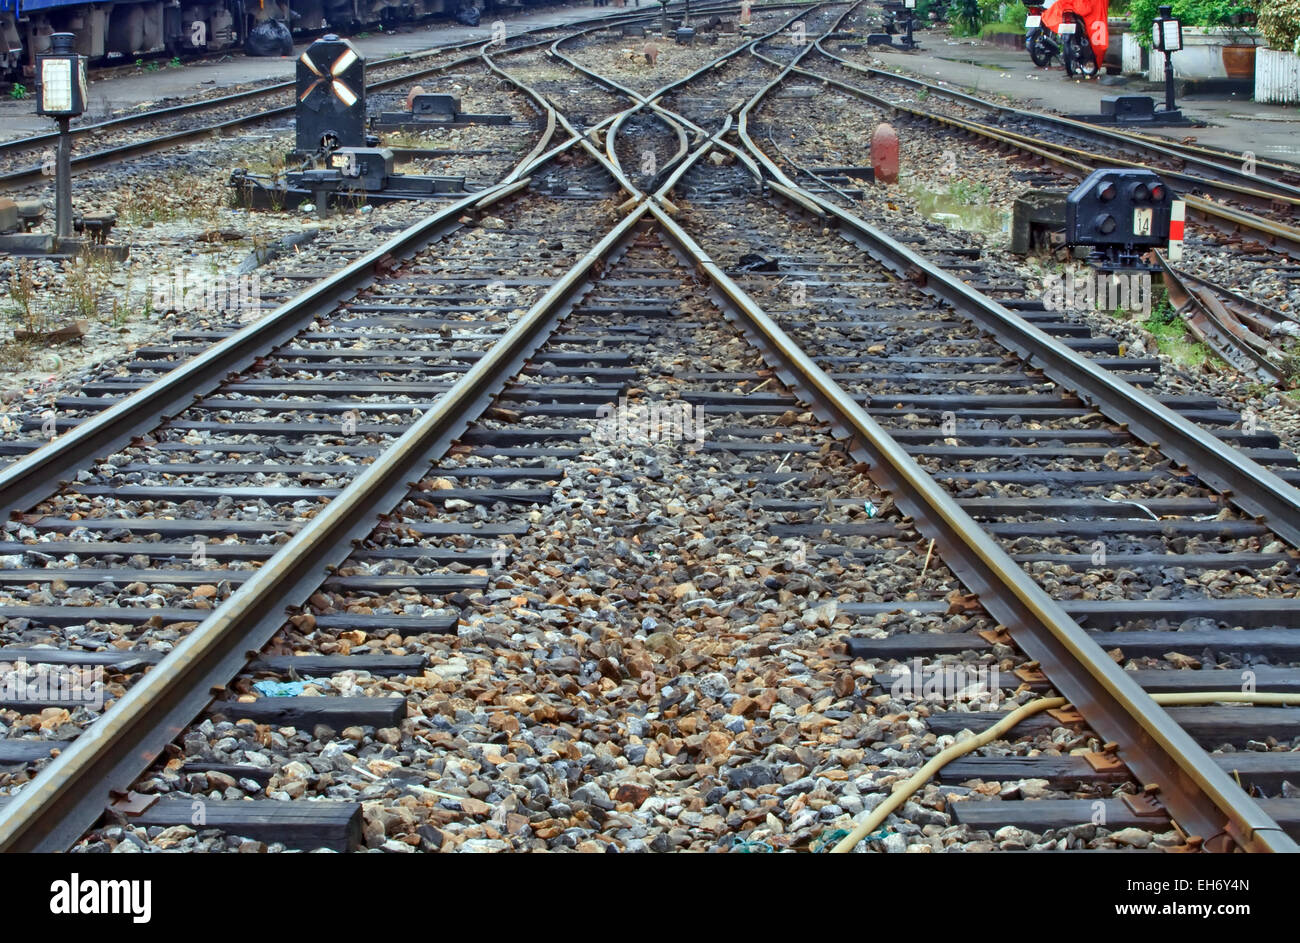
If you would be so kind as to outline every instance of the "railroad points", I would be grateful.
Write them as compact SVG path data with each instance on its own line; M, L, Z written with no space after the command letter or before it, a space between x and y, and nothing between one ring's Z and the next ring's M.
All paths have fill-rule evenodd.
M462 186L420 196L370 185L326 200L294 183L255 215L225 205L198 214L125 212L112 237L156 253L171 276L150 330L57 369L68 377L13 390L0 433L0 667L12 683L0 703L0 847L10 850L537 851L1182 852L1291 851L1300 828L1295 620L1300 464L1291 389L1296 382L1291 165L1264 160L1253 177L1211 150L1080 131L1000 102L888 78L851 39L879 25L877 7L835 3L790 6L695 4L690 44L659 37L659 8L457 51L364 97L356 118L420 103L437 127L330 139L334 126L312 125L311 174L378 151L416 177L457 176ZM1021 253L1009 252L1013 201L1028 188L1060 194L1071 215L1041 214ZM275 181L292 128L271 122L255 173ZM53 269L8 262L12 285L33 309ZM98 703L49 687L60 671L97 678ZM196 152L189 142L156 151L182 173ZM1167 894L1170 882L1128 879L1126 891ZM135 157L115 169L129 190L143 171ZM204 278L174 275L189 254Z

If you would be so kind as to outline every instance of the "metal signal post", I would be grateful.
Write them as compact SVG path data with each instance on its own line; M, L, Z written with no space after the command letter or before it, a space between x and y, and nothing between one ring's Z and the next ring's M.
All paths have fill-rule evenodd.
M55 168L56 200L56 237L60 240L71 238L73 227L71 189L71 149L70 122L72 117L84 113L87 95L86 59L75 52L75 35L71 33L53 33L51 37L51 52L37 57L37 112L56 118L59 131Z
M1153 42L1155 49L1165 56L1165 114L1169 116L1177 115L1178 111L1175 106L1174 70L1172 63L1172 55L1183 48L1182 30L1180 22L1172 16L1172 5L1161 5L1158 9L1158 16L1153 25Z

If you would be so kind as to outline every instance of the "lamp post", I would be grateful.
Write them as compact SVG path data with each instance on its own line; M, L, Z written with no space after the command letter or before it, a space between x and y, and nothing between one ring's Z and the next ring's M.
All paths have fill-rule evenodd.
M1165 114L1171 117L1176 116L1178 112L1175 106L1174 70L1172 63L1172 55L1183 48L1181 23L1172 16L1172 5L1163 5L1158 8L1158 16L1153 24L1153 40L1154 48L1165 56Z
M37 57L37 114L54 117L58 123L59 135L56 158L56 239L61 240L70 238L72 233L71 173L71 152L70 123L72 117L85 112L87 93L86 59L75 52L73 33L53 33L51 37L51 52Z

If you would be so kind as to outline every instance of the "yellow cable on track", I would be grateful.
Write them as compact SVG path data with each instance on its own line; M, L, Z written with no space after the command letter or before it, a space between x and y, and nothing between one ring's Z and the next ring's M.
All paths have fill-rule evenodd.
M989 728L974 736L953 744L935 756L907 780L895 787L888 798L875 809L849 834L831 849L831 853L848 853L864 838L878 828L889 816L912 796L937 772L954 760L1002 736L1027 718L1044 711L1062 707L1068 703L1065 698L1055 697L1036 700L1021 706ZM1184 706L1214 703L1241 703L1282 706L1300 703L1300 694L1234 691L1208 691L1153 694L1151 699L1163 706Z

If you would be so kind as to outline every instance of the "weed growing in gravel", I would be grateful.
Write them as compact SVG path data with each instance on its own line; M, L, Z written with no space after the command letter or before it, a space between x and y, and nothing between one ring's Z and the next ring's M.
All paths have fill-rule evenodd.
M1280 365L1280 378L1285 387L1293 389L1300 388L1300 342L1293 342L1285 353Z
M20 322L22 329L32 332L48 330L48 318L45 312L35 304L38 294L33 274L33 267L30 260L20 259L10 276L8 300L3 312L7 318Z
M382 146L388 147L417 149L422 148L430 148L434 143L434 135L430 132L393 131L384 133L381 137Z
M1170 357L1180 366L1199 367L1209 359L1216 367L1223 365L1209 349L1189 335L1183 320L1168 299L1167 291L1161 287L1153 290L1151 314L1141 325L1155 339L1160 352Z
M948 187L948 195L956 202L968 205L980 205L988 203L992 193L991 187L983 182L973 181L963 179L955 182Z
M170 221L176 217L177 211L170 199L175 194L169 181L156 179L149 182L143 182L129 190L120 209L122 215L126 222L136 225L151 225L155 223Z
M23 84L19 83L15 83L11 86L9 94L11 98L15 100L21 100L25 98L27 94L27 87Z
M81 319L90 319L98 316L103 288L103 274L98 263L83 257L78 257L64 265L64 284L62 292L64 302L72 315Z

